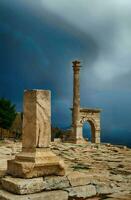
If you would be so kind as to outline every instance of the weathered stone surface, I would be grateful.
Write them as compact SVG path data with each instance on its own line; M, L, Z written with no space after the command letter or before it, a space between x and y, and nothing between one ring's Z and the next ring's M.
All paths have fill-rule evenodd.
M83 198L95 196L96 195L96 191L95 186L91 185L86 185L88 186L80 186L76 187L68 188L65 190L69 192L69 197L83 197Z
M107 185L104 183L100 183L96 185L96 191L98 194L102 194L102 195L106 194L110 194L113 193L113 188L112 188L108 185Z
M4 170L0 169L0 178L4 177L5 173L6 175L6 170L2 169Z
M99 148L97 148L96 144L92 144L88 143L87 145L82 145L66 143L61 143L57 144L51 143L51 146L50 144L51 149L56 155L61 156L64 160L67 166L68 166L66 174L68 175L74 171L80 172L85 174L90 177L91 175L93 178L90 184L93 185L101 187L99 183L106 185L106 189L109 193L110 187L113 192L112 195L116 193L118 195L117 199L123 195L121 194L125 194L125 199L127 196L131 191L131 175L127 174L126 171L131 174L131 164L130 166L131 158L131 149L129 148L126 149L120 148L110 144L101 144ZM22 145L18 142L15 143L10 141L10 145L5 142L5 143L0 146L0 168L2 168L6 170L6 166L5 164L9 158L13 158L12 154L8 155L6 155L8 150L3 151L5 150L3 149L10 149L13 147L15 151ZM101 193L105 193L105 191L99 190ZM109 198L114 198L113 200L116 200L115 197L111 197ZM104 196L108 196L108 194L103 194ZM123 171L118 170L121 168ZM130 200L131 198L127 199Z
M77 142L77 140L80 136L82 139L82 135L79 134L79 123L80 107L80 82L79 77L80 67L80 63L79 61L75 61L71 63L73 63L73 73L74 71L73 76L73 102L72 117L72 130L70 138L72 141Z
M73 172L68 175L68 179L70 182L71 186L75 187L73 186L79 186L86 185L90 183L92 177L88 175L87 175L84 173L79 172L75 171L76 172Z
M65 191L58 190L56 191L43 192L34 194L26 195L15 195L3 190L0 190L0 200L19 200L17 199L22 200L68 200L68 193Z
M24 94L24 110L23 127L22 150L23 151L18 154L17 154L14 160L8 160L8 174L9 174L16 177L27 178L37 177L54 174L55 175L64 175L65 171L64 166L64 162L58 157L50 151L49 146L51 139L51 114L50 91L40 90L27 90Z
M109 195L106 196L109 197L105 199L108 200L106 199L110 200L130 200L131 198L131 193L129 192L118 192L120 193L116 193Z
M30 194L38 192L40 192L45 189L45 181L44 183L42 176L41 178L25 179L17 178L13 178L8 176L2 179L2 185L4 189L15 194Z
M122 182L123 181L123 177L119 174L117 175L112 176L111 175L110 180L118 182Z
M43 191L44 190L49 190L60 189L70 187L69 181L68 180L66 176L48 176L44 178L43 177L37 178L28 179L18 178L14 178L10 176L8 176L2 179L2 185L4 189L15 194L30 194Z
M64 175L65 172L64 167L64 162L58 157L48 149L47 150L44 148L38 148L37 147L36 152L21 152L18 156L17 154L15 160L9 160L8 163L8 174L10 174L15 177L26 178L39 177L52 174L53 175Z
M26 90L24 93L24 111L23 126L23 130L22 147L26 149L30 149L40 147L48 147L51 139L51 115L50 96L51 96L50 91L44 90Z
M70 186L69 183L69 182L66 176L61 176L63 177L57 176L50 176L52 177L48 176L50 177L46 177L44 178L45 184L45 188L46 190L59 189L65 188Z

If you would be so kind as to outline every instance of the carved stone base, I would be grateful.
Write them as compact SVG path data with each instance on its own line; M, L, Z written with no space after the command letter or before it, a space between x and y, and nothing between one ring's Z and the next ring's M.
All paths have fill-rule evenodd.
M95 137L97 138L92 138L92 143L100 144L100 137Z
M48 149L43 148L38 148L33 152L25 150L27 151L24 151L24 150L16 156L14 160L8 160L8 162L7 173L15 177L28 178L45 176L46 175L64 175L65 173L64 162L58 157Z
M82 138L77 138L75 142L77 144L87 144L88 142L86 139Z
M83 138L75 139L71 139L71 138L68 140L64 142L76 144L87 144L89 142L85 139Z

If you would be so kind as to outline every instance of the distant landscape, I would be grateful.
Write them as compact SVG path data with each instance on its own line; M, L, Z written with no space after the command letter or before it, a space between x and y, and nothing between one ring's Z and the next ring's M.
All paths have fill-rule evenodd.
M106 131L105 133L103 132L102 131L102 136L101 138L102 142L105 142L113 144L117 144L124 145L131 148L131 132L129 131L130 132L125 131L125 132L118 131L110 132Z
M110 131L110 132L107 130L103 130L101 134L101 141L104 143L109 143L117 145L124 145L131 148L131 134L130 130L128 133L125 129L125 132L121 131ZM91 137L90 130L86 128L84 130L84 137L88 137L90 141Z
M110 143L114 145L121 145L126 146L130 148L131 148L131 131L126 131L128 130L122 131L109 131L108 129L106 130L102 130L101 133L101 142L104 143ZM91 141L91 134L90 127L87 123L85 127L84 125L83 132L83 134L84 138L88 138L89 141ZM65 130L66 130L70 128L71 127L63 127L60 129Z

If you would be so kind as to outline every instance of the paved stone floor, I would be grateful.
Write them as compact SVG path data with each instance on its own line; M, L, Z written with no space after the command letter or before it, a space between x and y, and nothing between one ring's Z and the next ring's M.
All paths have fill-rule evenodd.
M101 199L114 200L131 200L131 149L125 147L119 146L114 146L109 144L95 145L89 143L87 144L80 145L65 143L52 143L50 146L53 152L59 156L64 159L66 166L66 172L67 174L73 171L77 171L86 173L89 177L90 184L95 185L97 193L101 194L101 197L88 198L88 200L97 200ZM14 158L14 155L21 150L21 143L19 142L14 143L10 141L0 142L0 176L3 176L6 170L7 164L7 159ZM74 198L79 200L84 200L81 198ZM72 197L70 200L75 200Z

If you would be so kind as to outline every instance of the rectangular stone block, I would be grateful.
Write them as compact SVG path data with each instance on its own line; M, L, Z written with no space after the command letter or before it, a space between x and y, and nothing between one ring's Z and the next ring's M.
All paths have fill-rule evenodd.
M51 140L51 104L50 106L51 96L50 91L42 90L26 90L24 93L24 109L23 128L22 147L26 149L41 147L48 147Z
M6 190L12 193L17 194L31 194L43 191L45 188L45 182L44 182L42 177L38 178L29 179L15 178L8 176L2 179L2 187Z
M80 186L76 187L68 188L65 190L69 192L69 197L82 198L92 197L96 195L96 190L95 186L91 185L87 185L83 186Z
M45 189L48 190L61 189L65 188L70 187L69 181L68 180L66 176L48 176L44 178L45 184Z
M80 172L73 172L71 173L67 176L71 186L73 187L78 186L86 185L90 184L91 180L92 177L88 177L90 176Z
M55 189L59 190L61 189L70 187L69 182L66 176L48 176L43 178L43 177L27 179L21 178L15 178L10 176L6 176L6 177L2 179L2 187L9 192L10 192L14 194L21 194L19 195L28 194L33 194L39 192L41 192L45 190L55 190Z

